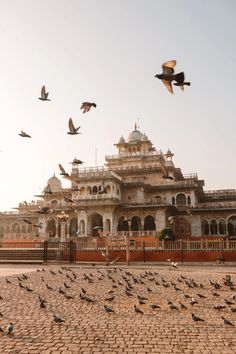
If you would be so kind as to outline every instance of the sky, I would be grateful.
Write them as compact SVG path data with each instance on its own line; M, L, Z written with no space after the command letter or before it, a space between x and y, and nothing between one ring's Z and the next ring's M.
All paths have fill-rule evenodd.
M122 135L126 138L134 128L135 122L139 121L139 130L147 135L157 149L166 152L169 148L174 154L173 163L185 173L197 173L199 179L205 179L205 190L220 189L235 189L236 173L235 163L236 139L236 103L235 92L236 72L235 68L236 56L236 2L232 0L165 0L20 0L0 0L0 42L1 46L0 65L0 82L1 86L0 105L0 163L1 167L0 182L0 211L6 211L18 206L19 202L35 200L47 184L47 180L54 174L59 177L59 162L70 172L72 160L76 157L85 162L84 167L95 166L95 151L97 151L97 166L103 166L106 155L117 153L114 145ZM192 84L183 91L175 87L173 96L154 75L162 72L162 63L173 59L177 60L176 71L184 71L186 79ZM71 136L67 134L70 116L76 126L81 126L81 135ZM79 109L83 101L96 102L96 108L85 114ZM46 103L38 100L42 85L46 85L51 101ZM18 136L21 129L32 135L31 139ZM69 187L68 182L62 179L63 187Z

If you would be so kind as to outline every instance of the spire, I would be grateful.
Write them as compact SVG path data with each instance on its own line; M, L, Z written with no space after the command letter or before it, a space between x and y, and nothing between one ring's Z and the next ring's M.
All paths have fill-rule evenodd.
M135 121L135 132L137 129L137 123Z

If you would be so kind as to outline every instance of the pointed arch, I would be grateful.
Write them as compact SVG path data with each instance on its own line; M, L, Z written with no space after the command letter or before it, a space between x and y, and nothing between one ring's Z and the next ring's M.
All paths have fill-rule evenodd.
M69 233L70 237L75 237L77 236L78 226L78 220L77 218L73 218L70 220Z
M131 219L131 231L137 231L141 230L141 218L138 216L133 216Z
M205 218L202 222L202 234L205 235L209 235L210 229L208 220L205 220Z
M154 217L150 215L149 215L145 217L144 222L144 228L145 232L147 230L151 231L152 230L156 230L156 226Z

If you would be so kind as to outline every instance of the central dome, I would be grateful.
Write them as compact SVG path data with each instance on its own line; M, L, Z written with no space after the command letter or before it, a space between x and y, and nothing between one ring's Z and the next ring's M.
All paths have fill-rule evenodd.
M55 175L54 173L53 177L51 177L47 182L49 186L50 184L50 188L52 192L58 192L62 189L62 185L60 180L55 176ZM45 188L47 188L46 186Z
M141 141L143 136L143 135L140 131L136 130L135 130L131 132L128 137L128 142L139 141Z

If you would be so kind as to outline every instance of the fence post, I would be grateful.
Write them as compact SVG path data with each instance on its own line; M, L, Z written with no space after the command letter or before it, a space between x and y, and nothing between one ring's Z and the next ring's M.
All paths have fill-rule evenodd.
M75 261L75 243L71 240L69 244L69 253L70 251L69 255L69 259L70 263L74 263Z
M145 264L145 259L146 261L145 256L145 241L142 241L143 255L143 260Z
M181 251L181 257L182 263L183 265L184 254L183 245L183 241L184 240L180 239Z
M48 241L44 241L44 263L47 263L48 259Z
M129 232L126 236L126 265L130 266L129 265L130 263L130 241Z

